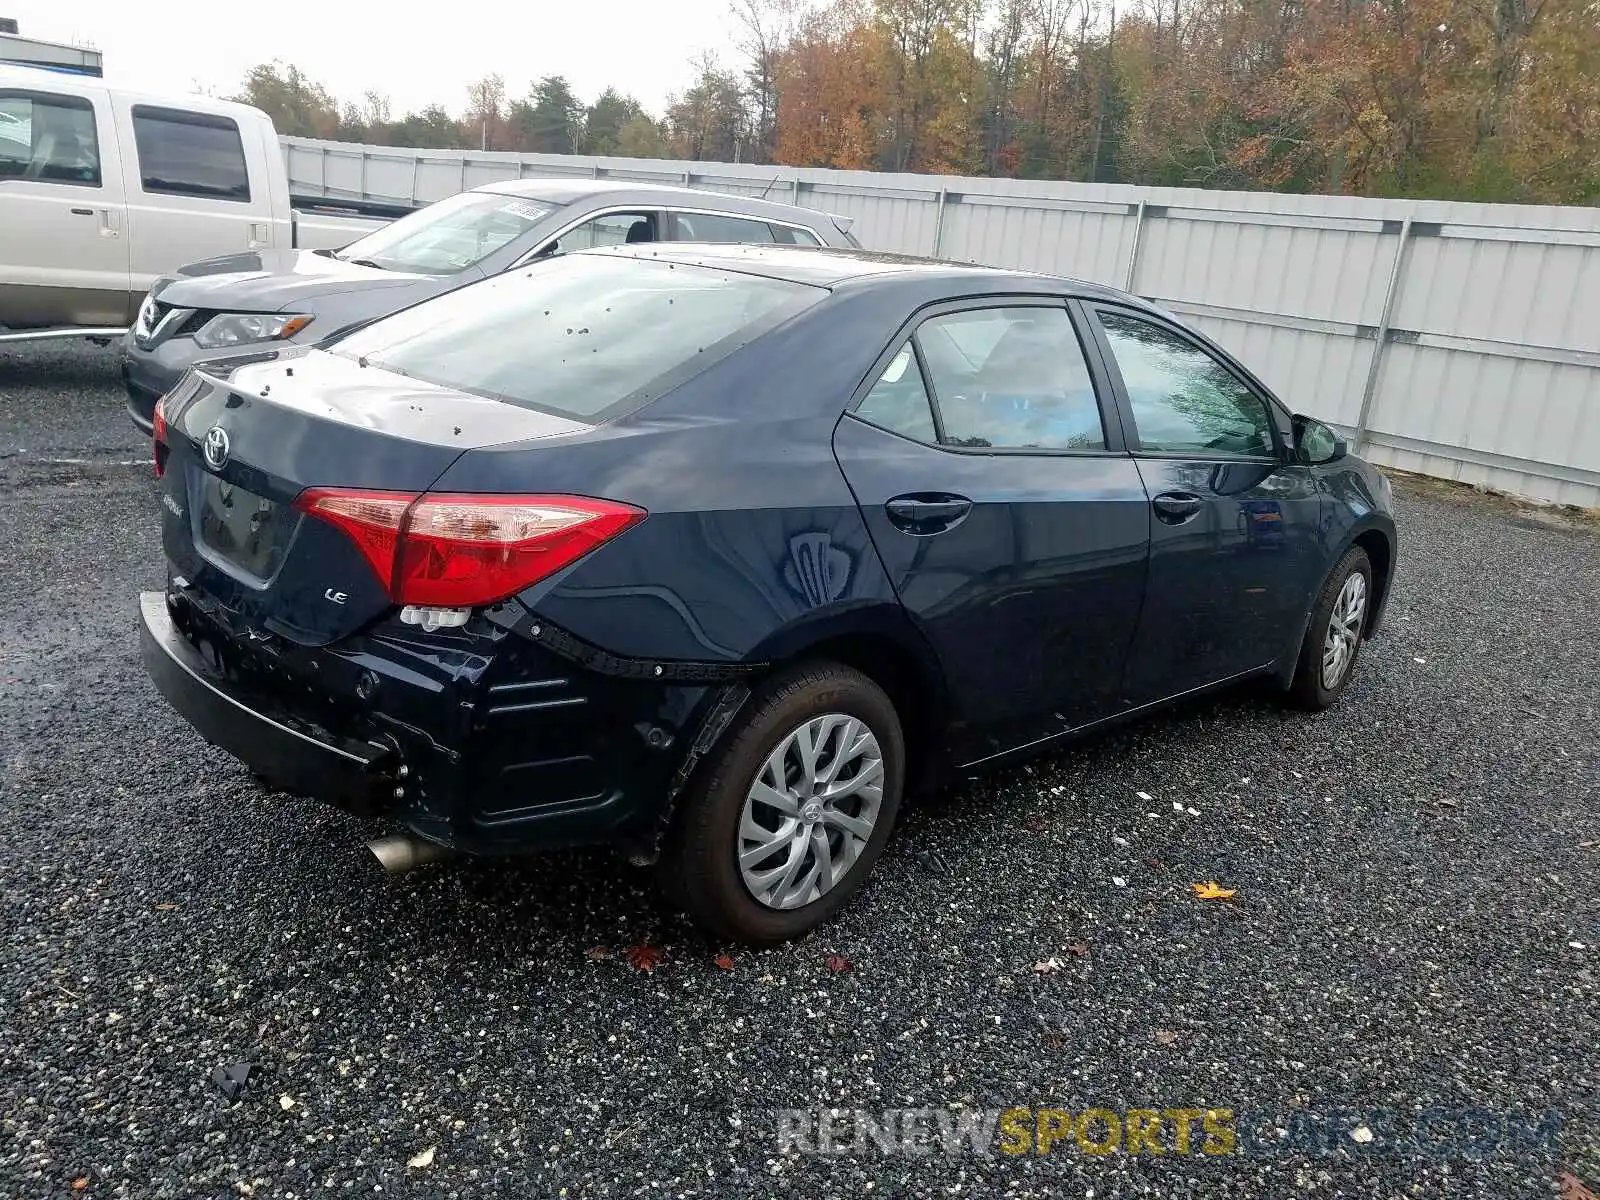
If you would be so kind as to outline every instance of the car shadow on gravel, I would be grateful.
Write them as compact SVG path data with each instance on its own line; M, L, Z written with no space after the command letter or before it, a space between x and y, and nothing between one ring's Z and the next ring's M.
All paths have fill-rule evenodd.
M484 963L534 963L578 950L664 942L690 957L713 953L720 947L658 893L654 869L634 866L607 848L585 848L504 858L461 856L426 865L401 876L388 877L363 847L368 839L399 829L398 823L358 819L305 801L273 795L271 803L290 806L305 819L289 821L297 830L271 835L279 844L268 852L293 877L280 882L327 892L329 923L352 923L370 934L369 952L393 953L396 927L461 968ZM975 781L959 783L908 802L865 893L937 883L922 876L970 877L982 873L983 850L968 845L962 833L974 824L1015 829L1020 836L1047 812L1053 833L1091 839L1107 780L1123 778L1129 791L1160 784L1140 776L1133 747L1181 744L1245 725L1272 739L1289 714L1265 689L1244 686L1209 696L1065 744L1062 748ZM849 910L834 924L801 943L835 940L856 922Z

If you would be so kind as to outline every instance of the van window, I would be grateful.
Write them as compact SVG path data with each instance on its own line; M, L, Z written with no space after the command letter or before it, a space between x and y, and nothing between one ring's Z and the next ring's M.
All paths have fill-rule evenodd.
M227 117L135 104L132 113L142 190L147 193L245 201L249 201L251 193L242 142L237 124Z
M81 98L48 93L0 91L0 179L16 179L97 187L101 186L101 168L95 118L91 102Z

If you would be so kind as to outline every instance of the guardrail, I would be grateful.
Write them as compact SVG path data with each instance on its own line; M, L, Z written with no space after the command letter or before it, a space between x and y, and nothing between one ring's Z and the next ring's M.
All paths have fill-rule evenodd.
M404 204L426 203L493 180L578 177L679 185L755 195L852 217L855 236L872 248L1065 274L1124 287L1185 316L1246 360L1288 404L1338 426L1376 462L1550 501L1600 508L1600 283L1600 210L1212 191L595 157L398 149L283 138L292 190L297 193Z

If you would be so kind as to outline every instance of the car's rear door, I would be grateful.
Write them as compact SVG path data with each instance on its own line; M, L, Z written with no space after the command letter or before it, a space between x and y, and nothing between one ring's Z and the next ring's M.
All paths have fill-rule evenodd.
M161 276L188 262L272 247L277 233L271 209L269 159L253 128L244 130L233 116L184 107L147 104L113 96L120 144L125 148L122 167L127 198L131 280L135 292L143 293Z
M1143 593L1150 520L1146 493L1123 443L1115 408L1100 402L1087 359L1064 301L1035 297L974 300L925 311L915 328L886 350L858 402L835 429L834 450L900 598L942 661L956 712L954 755L962 762L977 761L1085 724L1117 710L1126 657Z
M1147 311L1096 303L1083 306L1092 316L1091 329L1104 355L1132 454L1151 499L1151 547L1148 586L1128 675L1127 698L1137 705L1241 675L1275 661L1294 640L1317 580L1322 499L1311 469L1293 461L1282 413L1242 373L1187 331Z

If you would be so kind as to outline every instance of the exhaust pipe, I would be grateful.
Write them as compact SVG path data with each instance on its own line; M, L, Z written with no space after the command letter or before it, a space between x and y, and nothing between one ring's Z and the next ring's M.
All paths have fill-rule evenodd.
M397 875L405 873L421 865L448 857L453 853L449 848L434 842L404 834L394 834L370 840L366 845L387 873Z

